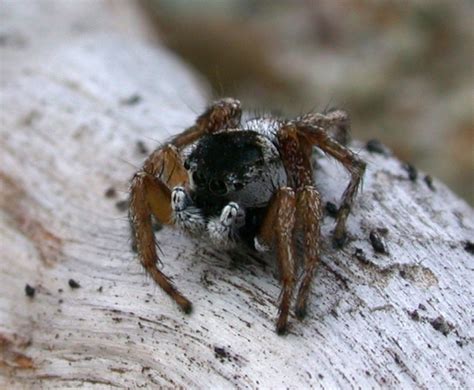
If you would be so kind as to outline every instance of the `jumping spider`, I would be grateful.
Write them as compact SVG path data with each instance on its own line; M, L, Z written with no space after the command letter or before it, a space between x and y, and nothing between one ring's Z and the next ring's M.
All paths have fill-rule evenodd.
M292 120L282 120L269 117L260 117L242 122L240 102L229 97L215 102L196 120L195 124L152 153L131 181L130 218L139 258L144 267L158 285L188 314L193 306L157 267L158 259L151 215L162 224L173 224L191 234L205 236L218 248L231 248L241 242L246 242L260 252L276 248L282 288L276 329L279 334L286 332L291 299L297 282L294 237L295 230L301 231L304 249L303 270L296 298L295 314L300 319L305 316L308 293L320 256L320 225L323 207L320 196L313 183L312 150L315 145L342 163L350 174L350 181L343 195L337 216L334 238L336 244L342 245L345 238L345 224L364 172L366 164L344 145L349 126L348 115L343 111L335 110L322 114L308 114ZM333 139L329 134L330 130L336 132Z

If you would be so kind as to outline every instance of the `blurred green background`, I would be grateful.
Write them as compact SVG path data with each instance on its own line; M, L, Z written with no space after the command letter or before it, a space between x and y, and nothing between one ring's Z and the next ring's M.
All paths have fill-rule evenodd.
M288 1L224 0L218 1L140 0L140 5L156 30L160 39L211 82L215 96L231 96L240 98L246 108L254 108L256 112L273 111L288 116L314 110L321 111L331 106L346 109L352 117L354 138L365 140L377 138L391 148L398 157L441 179L470 203L474 205L474 122L473 107L474 87L473 66L474 20L473 3L469 1L388 1L338 0Z

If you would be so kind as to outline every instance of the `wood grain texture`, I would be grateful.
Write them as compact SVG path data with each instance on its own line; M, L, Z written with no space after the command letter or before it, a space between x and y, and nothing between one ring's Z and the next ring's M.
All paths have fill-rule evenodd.
M195 76L164 50L109 34L83 37L55 48L54 57L46 50L39 50L34 63L4 64L0 98L0 220L1 244L0 275L0 386L11 388L119 387L254 388L473 388L473 254L468 242L474 239L474 211L435 178L433 191L423 180L423 172L414 181L396 157L366 151L358 142L351 148L368 163L364 184L348 222L349 243L340 251L330 245L334 219L326 214L322 227L322 259L308 303L308 317L300 323L291 313L289 335L281 337L273 331L280 289L272 256L261 259L243 252L232 256L210 249L206 242L185 237L167 227L156 233L163 253L163 270L194 303L194 311L189 317L181 313L173 302L145 275L130 247L129 227L122 201L126 201L129 179L145 158L144 148L149 149L189 125L205 106L206 96ZM348 179L341 165L323 157L316 175L323 201L338 202ZM375 252L370 234L380 237L387 253ZM36 288L34 298L25 294L26 283ZM81 285L71 289L70 278Z

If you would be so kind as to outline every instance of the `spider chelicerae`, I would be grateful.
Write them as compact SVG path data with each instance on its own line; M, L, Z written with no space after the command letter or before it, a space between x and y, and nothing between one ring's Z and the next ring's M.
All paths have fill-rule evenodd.
M162 224L175 225L193 235L205 236L217 247L228 249L244 242L258 251L276 250L282 288L276 329L279 334L286 333L291 300L296 288L295 314L300 319L305 316L310 286L320 257L320 226L323 208L320 195L313 183L312 151L315 146L341 162L350 174L350 180L343 194L337 215L333 238L336 245L341 246L345 240L346 221L367 165L345 146L350 124L347 114L339 109L320 114L312 113L290 120L267 117L259 117L243 121L240 102L232 97L213 102L193 125L153 152L146 160L141 170L134 175L131 184L130 219L140 262L158 285L187 313L191 312L192 304L157 267L158 259L152 223L152 216ZM296 280L295 234L299 230L303 238L303 268L300 280Z

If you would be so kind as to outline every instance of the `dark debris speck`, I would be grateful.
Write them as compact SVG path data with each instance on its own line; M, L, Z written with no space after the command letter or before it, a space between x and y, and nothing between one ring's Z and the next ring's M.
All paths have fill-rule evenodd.
M430 323L434 329L440 332L445 336L447 336L451 331L454 327L454 326L445 320L443 316L438 316L437 318L430 320Z
M219 347L215 346L214 349L215 354L217 358L223 359L225 358L229 358L229 354L228 353L225 349L224 347Z
M356 248L354 254L354 256L355 258L363 263L368 263L368 261L366 257L365 253L362 249L358 248Z
M69 279L68 283L71 288L74 289L79 288L81 287L79 283L73 279Z
M28 297L33 298L35 294L36 290L36 289L28 284L26 284L25 289L25 293Z
M469 253L472 255L474 255L474 243L471 241L466 241L464 244L464 249Z
M115 198L117 194L115 188L111 187L107 189L104 194L106 198Z
M372 139L367 142L366 147L367 150L372 153L385 154L386 154L386 151L383 145L379 140L376 139Z
M326 203L325 208L328 215L333 218L336 218L338 213L338 207L333 203L329 201L327 202Z
M435 191L437 189L434 186L432 177L429 175L425 175L423 180L431 191Z
M412 311L409 311L408 314L409 314L411 319L415 321L420 321L421 318L417 310L416 309Z
M119 211L123 212L127 210L129 205L129 201L127 200L122 200L115 203L115 206Z
M378 231L373 229L370 233L369 238L372 246L375 252L385 254L387 254L387 251L380 235Z
M121 100L120 103L123 105L130 105L128 106L136 105L142 101L142 97L138 94L133 94L128 97Z
M403 166L403 168L407 171L409 179L414 182L417 180L418 176L418 172L417 170L412 164L408 163L404 163Z
M140 154L144 155L148 155L149 153L149 151L146 145L143 141L137 141L136 144L137 149Z

